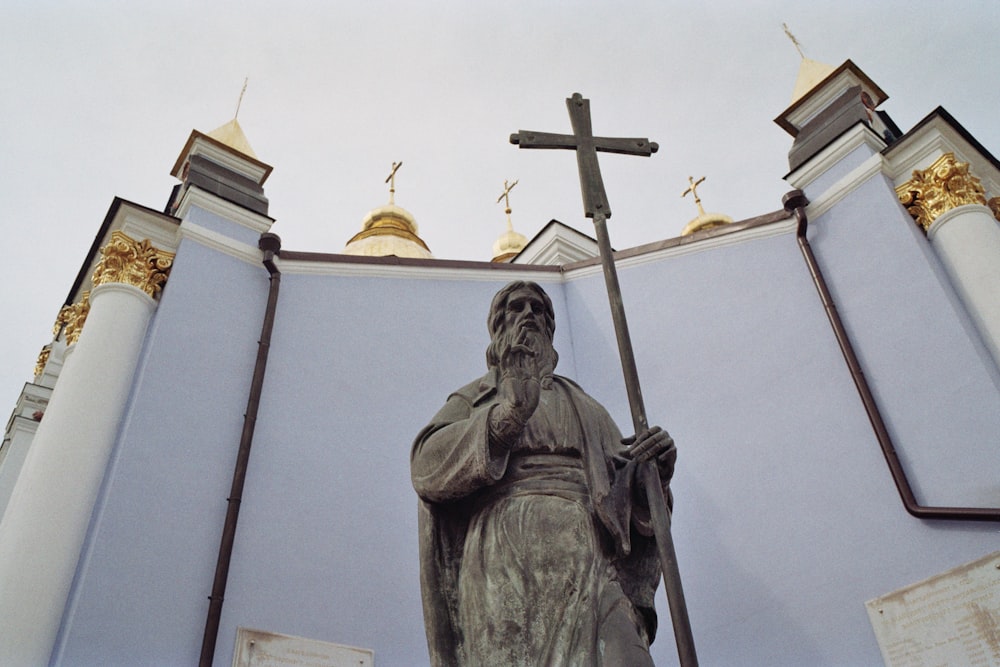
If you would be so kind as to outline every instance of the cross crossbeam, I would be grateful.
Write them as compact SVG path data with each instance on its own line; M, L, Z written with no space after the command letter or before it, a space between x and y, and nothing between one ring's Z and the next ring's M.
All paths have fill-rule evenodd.
M510 142L522 148L561 149L571 149L576 151L585 215L592 219L599 213L605 218L610 218L611 214L596 153L603 152L633 155L649 156L658 150L658 145L644 138L614 138L593 136L589 101L577 92L566 100L573 131L572 135L519 130L510 136Z

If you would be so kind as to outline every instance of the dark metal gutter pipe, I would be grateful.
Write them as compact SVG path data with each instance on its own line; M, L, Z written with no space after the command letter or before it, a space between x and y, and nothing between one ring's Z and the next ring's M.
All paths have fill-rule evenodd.
M807 221L805 207L809 202L802 190L793 190L785 195L782 200L786 211L793 214L797 221L797 241L819 294L834 333L863 403L905 508L913 516L923 519L970 520L981 521L1000 521L1000 508L938 507L923 506L917 502L895 448L855 353L852 345L807 238Z
M262 389L275 317L281 274L274 262L274 258L280 249L280 238L275 234L263 233L259 241L259 247L263 252L263 263L270 275L270 283L267 304L259 342L256 360L232 484L220 545L201 651L199 667L210 667L213 661L218 634L239 512Z

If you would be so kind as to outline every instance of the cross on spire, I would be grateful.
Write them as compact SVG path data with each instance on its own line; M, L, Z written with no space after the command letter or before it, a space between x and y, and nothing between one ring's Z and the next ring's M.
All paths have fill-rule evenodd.
M511 219L511 214L512 210L509 203L509 195L512 189L518 184L518 180L514 180L514 182L508 184L508 180L505 178L504 185L504 191L498 198L496 203L500 203L501 199L505 201L505 212L508 232L512 232L513 230Z
M685 197L688 193L692 194L700 215L705 215L705 212L701 204L701 201L697 193L697 186L704 182L706 177L703 176L696 181L692 176L689 176L689 182L690 186L681 194L682 198Z
M522 148L569 149L576 150L584 206L585 216L592 219L596 216L606 219L612 217L604 187L596 154L598 151L634 155L648 156L658 151L658 145L644 138L610 138L593 136L589 102L578 93L574 93L566 102L573 130L571 135L526 131L521 130L517 133L510 135L510 142Z
M806 58L801 48L800 44L796 38L792 33L788 27L786 23L782 23L782 26L786 35L792 42L794 46L803 60Z
M509 201L509 195L512 189L518 184L518 179L508 185L508 181L509 180L505 179L504 184L504 190L502 194L498 197L497 202L498 204L501 200L505 200L505 207L508 217L511 212Z
M398 164L395 160L392 164L392 170L385 180L385 183L390 183L389 198L389 204L394 206L395 180L395 175L402 164L401 160Z
M238 115L242 102L244 96L247 89L248 81L248 77L246 77L240 94L238 100L237 106L234 115L234 121L238 116Z

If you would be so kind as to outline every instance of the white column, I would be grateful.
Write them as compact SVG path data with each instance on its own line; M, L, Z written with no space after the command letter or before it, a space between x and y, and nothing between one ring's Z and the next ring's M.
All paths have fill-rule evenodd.
M94 507L124 411L148 323L157 302L146 292L159 293L169 261L159 267L156 286L103 282L90 293L90 309L77 342L69 348L63 368L0 523L0 665L48 665ZM148 270L149 258L138 257L132 240L123 235L111 242L129 253L129 257L114 256L105 249L104 277L95 272L95 280L134 282L125 270L116 277L108 274L128 262ZM147 253L159 253L145 242L137 247Z
M1000 224L986 205L970 204L948 210L935 219L927 231L929 241L948 272L953 285L960 296L996 363L1000 367Z

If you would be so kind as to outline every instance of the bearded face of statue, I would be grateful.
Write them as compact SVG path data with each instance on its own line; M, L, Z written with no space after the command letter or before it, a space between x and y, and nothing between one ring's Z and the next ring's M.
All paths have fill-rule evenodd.
M487 351L487 362L491 368L499 365L502 359L512 351L527 352L534 357L543 378L552 374L559 358L552 344L554 329L554 315L551 303L547 295L536 283L518 281L509 285L499 292L494 299L488 324L492 335L491 343Z

